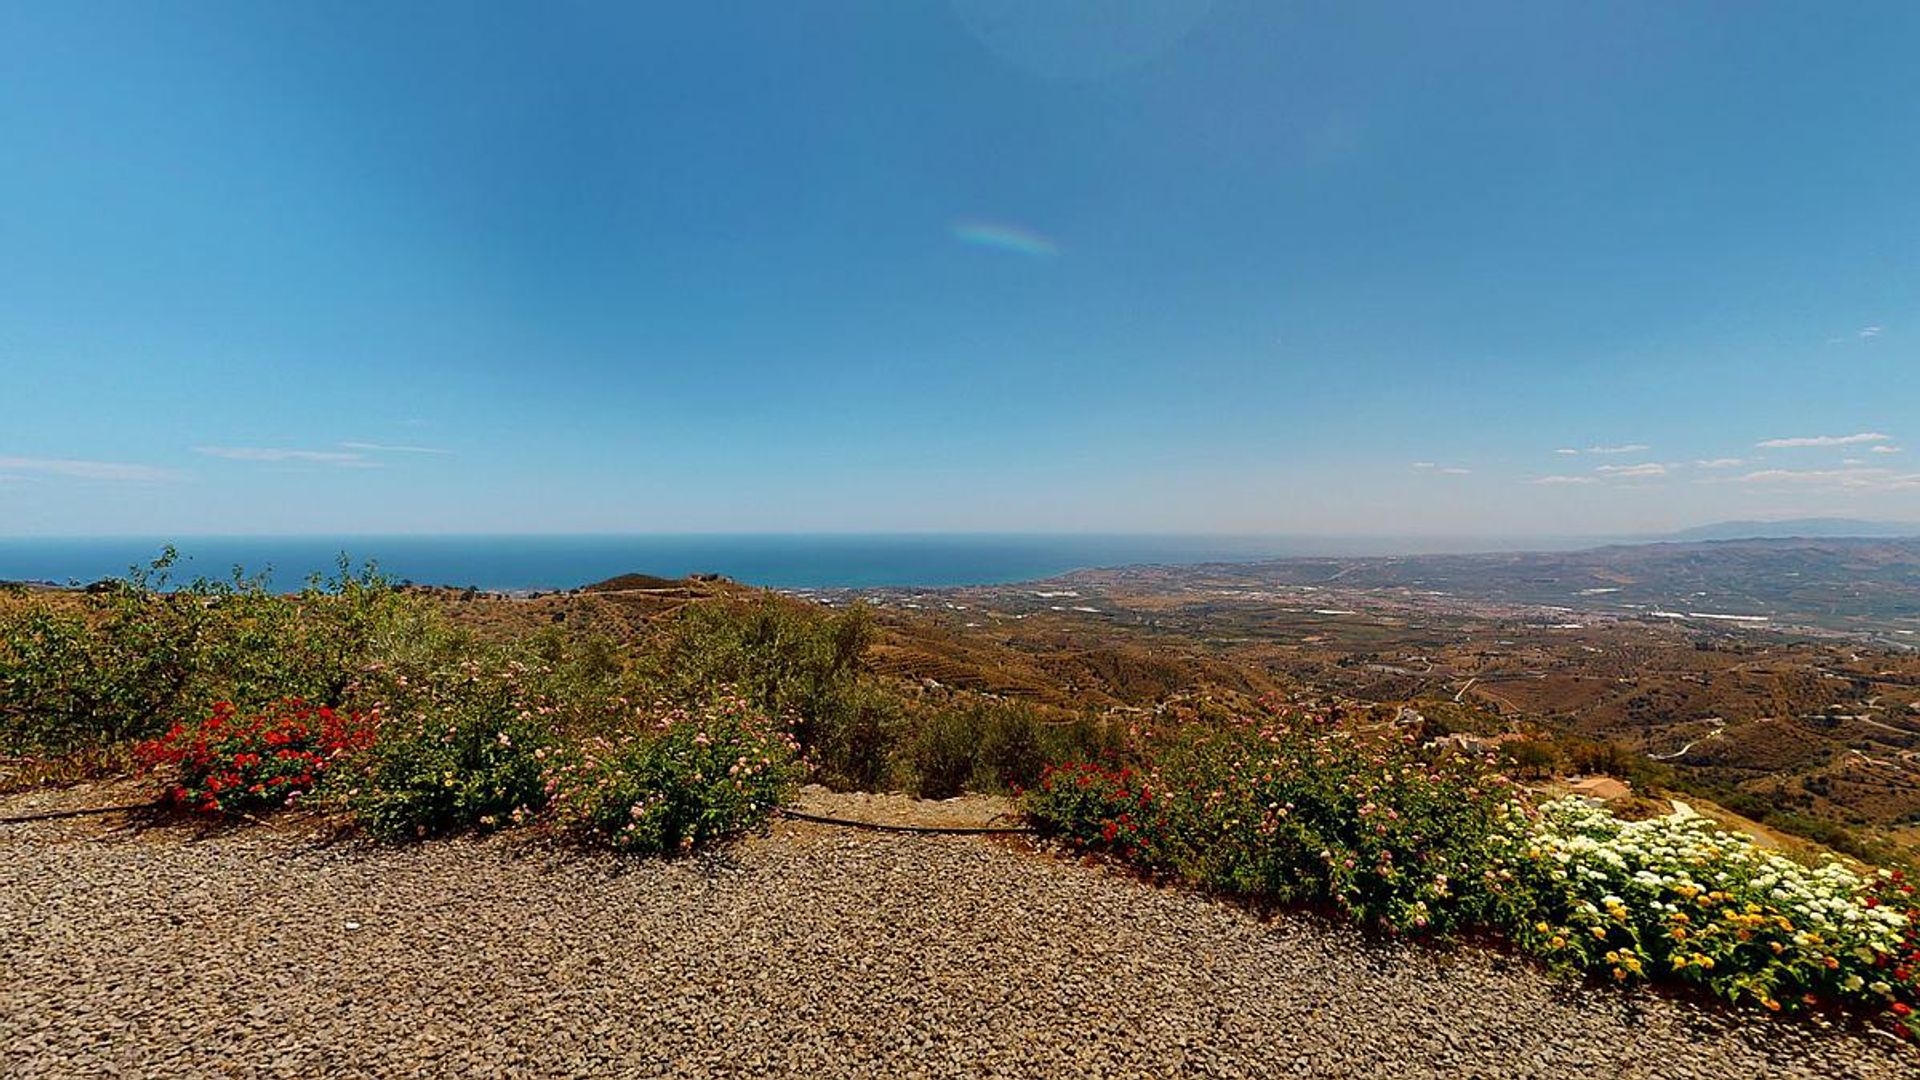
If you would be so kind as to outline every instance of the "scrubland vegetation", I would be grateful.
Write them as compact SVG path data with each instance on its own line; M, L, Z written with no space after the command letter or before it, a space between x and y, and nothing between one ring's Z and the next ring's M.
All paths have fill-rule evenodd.
M550 625L526 632L483 634L450 618L445 601L431 592L402 589L348 563L295 594L274 594L257 577L172 583L170 551L151 565L82 592L17 589L0 599L0 753L55 762L79 759L107 769L134 763L158 774L169 802L183 810L218 813L256 812L298 801L340 810L373 835L394 840L540 820L582 840L626 849L671 850L737 834L758 824L804 775L836 787L909 790L929 797L1030 786L1050 762L1105 754L1115 744L1107 724L959 690L932 695L867 670L860 659L872 632L864 609L831 612L774 595L740 591L687 606L634 635Z
M1390 732L1363 732L1311 715L1275 709L1228 724L1148 734L1137 748L1137 764L1115 767L1087 761L1050 769L1025 800L1030 816L1043 831L1155 874L1258 900L1319 906L1366 925L1395 933L1491 932L1556 968L1627 982L1693 985L1727 1000L1778 1011L1822 1007L1879 1014L1910 1038L1912 1007L1920 998L1920 900L1899 870L1852 870L1836 860L1809 867L1758 847L1685 810L1632 823L1578 798L1534 802L1496 770L1496 759L1428 749Z
M942 687L939 692L867 669L868 615L739 590L687 604L628 635L560 625L485 636L449 617L445 598L350 568L284 596L245 576L170 586L171 554L123 579L80 592L17 590L0 598L0 751L12 757L141 770L179 813L248 817L299 804L341 815L381 841L408 842L454 831L533 827L568 842L641 854L680 853L754 831L809 778L842 788L903 789L938 798L966 790L1017 791L1038 830L1161 877L1260 901L1317 907L1387 934L1497 936L1553 967L1615 981L1679 983L1771 1010L1833 1008L1877 1016L1905 1035L1920 988L1920 917L1912 887L1895 871L1797 863L1685 814L1628 822L1576 800L1538 802L1508 776L1528 764L1424 745L1393 730L1270 705L1235 716L1167 710L1123 724Z

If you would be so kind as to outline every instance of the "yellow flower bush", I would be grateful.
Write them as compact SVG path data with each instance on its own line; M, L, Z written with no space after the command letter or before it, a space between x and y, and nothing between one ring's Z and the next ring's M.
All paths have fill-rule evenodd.
M1909 923L1904 913L1865 902L1869 881L1836 861L1810 868L1732 834L1682 807L1665 817L1629 823L1582 799L1548 802L1522 825L1527 838L1517 876L1524 880L1537 908L1513 932L1520 944L1560 967L1607 972L1619 981L1662 978L1694 983L1728 999L1779 1008L1782 1002L1830 1000L1860 1004L1891 1003L1896 988L1880 974L1898 958Z

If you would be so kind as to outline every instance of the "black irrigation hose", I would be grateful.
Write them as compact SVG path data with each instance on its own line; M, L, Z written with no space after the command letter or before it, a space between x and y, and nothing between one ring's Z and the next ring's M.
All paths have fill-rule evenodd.
M878 823L822 816L780 807L777 813L789 818L816 823L876 831L904 833L981 835L986 834L1030 834L1036 831L1032 827L1022 826L922 826Z
M117 812L129 812L156 809L161 804L157 801L143 803L44 812L26 815L0 817L0 825L29 823L40 821L62 819Z
M777 812L789 818L821 824L897 833L983 835L1010 834L1030 834L1036 830L1026 826L929 826L890 824L829 817L783 808ZM0 825L19 824L119 812L129 812L156 809L160 804L156 802L53 811L26 815L0 817Z

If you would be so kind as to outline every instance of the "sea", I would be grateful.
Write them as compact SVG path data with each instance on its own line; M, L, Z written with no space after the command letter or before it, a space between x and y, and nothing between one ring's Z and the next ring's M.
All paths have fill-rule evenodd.
M151 562L169 541L180 551L174 581L229 577L235 570L266 575L271 588L296 589L313 573L331 573L343 555L356 566L371 562L390 580L501 591L541 591L574 588L633 571L667 577L713 572L744 583L777 588L935 587L1007 583L1045 578L1079 569L1143 564L1176 565L1310 555L1405 554L1406 541L1360 538L1173 535L921 534L518 535L512 536L442 535L303 537L69 538L0 538L0 580L82 584L125 574L133 565Z

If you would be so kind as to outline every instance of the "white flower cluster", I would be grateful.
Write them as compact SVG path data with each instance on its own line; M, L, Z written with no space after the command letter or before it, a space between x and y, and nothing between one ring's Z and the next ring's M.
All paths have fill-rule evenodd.
M1619 906L1670 913L1682 910L1701 894L1723 894L1742 903L1757 903L1792 921L1798 945L1824 940L1839 948L1891 953L1900 943L1908 919L1898 912L1864 904L1866 881L1838 861L1810 868L1725 830L1682 806L1667 816L1628 822L1583 799L1571 798L1544 803L1527 836L1536 854L1550 860L1551 876L1578 894L1598 898L1581 904L1591 914Z

